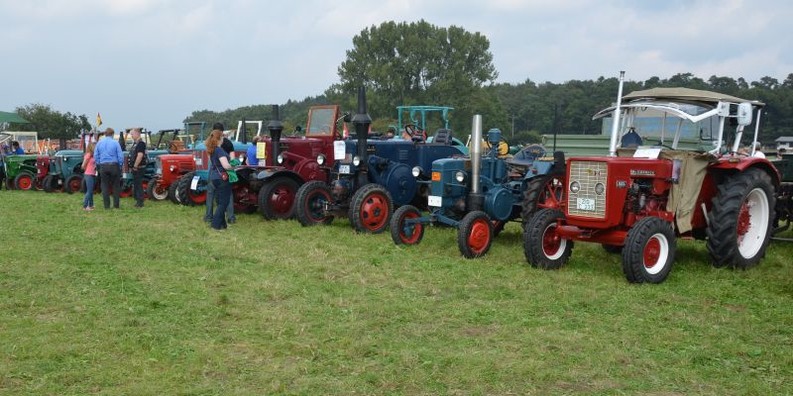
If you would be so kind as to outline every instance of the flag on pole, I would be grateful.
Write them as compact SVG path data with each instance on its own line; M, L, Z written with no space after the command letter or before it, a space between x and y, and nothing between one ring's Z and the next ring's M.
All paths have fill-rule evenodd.
M102 119L100 113L97 113L96 120L96 122L97 128L101 126L102 124Z

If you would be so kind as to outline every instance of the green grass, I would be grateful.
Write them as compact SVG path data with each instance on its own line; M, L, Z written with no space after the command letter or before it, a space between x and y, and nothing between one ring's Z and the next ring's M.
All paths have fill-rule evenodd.
M465 261L458 253L453 229L431 228L420 246L396 247L387 235L356 235L345 219L327 227L302 228L295 222L265 222L257 215L243 215L225 232L212 232L201 220L203 209L149 202L143 210L133 209L131 200L122 200L122 210L81 212L81 195L1 191L0 196L2 255L0 259L0 394L202 394L714 394L793 394L793 245L774 241L761 265L746 272L711 268L703 242L680 242L674 271L662 285L631 285L623 279L619 256L606 254L598 245L577 244L570 264L559 271L543 271L526 266L517 225L510 225L485 258Z

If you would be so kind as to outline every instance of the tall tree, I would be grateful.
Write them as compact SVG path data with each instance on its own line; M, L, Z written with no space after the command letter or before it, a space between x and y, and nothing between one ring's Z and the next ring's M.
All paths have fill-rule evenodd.
M69 112L63 113L53 109L48 105L35 103L16 108L16 112L31 123L18 125L21 130L33 130L38 132L40 138L59 139L61 147L65 147L65 140L77 138L82 130L89 130L91 126L87 118L84 114L80 115L76 115Z
M380 25L367 28L353 38L353 49L347 51L346 59L338 68L340 83L328 89L327 95L330 99L353 96L356 88L362 85L367 87L370 111L373 115L381 117L391 115L397 105L424 104L451 105L459 109L452 118L453 127L457 129L470 123L467 99L473 95L486 83L492 83L497 76L489 48L489 40L480 33L471 33L457 26L446 28L433 25L423 20L407 23L385 22Z

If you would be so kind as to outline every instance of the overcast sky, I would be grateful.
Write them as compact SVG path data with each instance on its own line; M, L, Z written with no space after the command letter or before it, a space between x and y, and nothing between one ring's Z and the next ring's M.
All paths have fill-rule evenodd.
M628 80L644 80L654 75L665 79L679 72L691 72L704 79L714 75L755 80L767 75L782 81L793 71L793 2L789 0L761 1L721 0L612 1L604 0L343 0L293 0L289 1L219 0L0 0L0 37L4 51L0 65L3 80L0 110L7 111L32 103L50 104L57 111L88 115L92 122L100 111L105 125L120 128L143 126L153 130L180 127L183 119L196 109L221 110L256 104L271 104L318 95L338 80L337 69L352 45L352 38L364 28L387 21L426 21L437 26L457 25L471 32L481 32L489 39L499 82L554 82L615 76L624 69Z

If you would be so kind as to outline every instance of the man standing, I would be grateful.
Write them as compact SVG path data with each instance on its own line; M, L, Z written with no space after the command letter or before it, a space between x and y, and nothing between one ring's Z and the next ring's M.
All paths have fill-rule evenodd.
M143 178L145 171L145 165L147 161L146 152L146 144L141 138L141 132L140 128L134 128L131 132L131 136L134 142L133 147L129 155L128 159L133 178L133 194L136 201L135 206L137 208L142 208L144 204Z
M99 172L104 208L110 209L110 195L111 189L113 196L113 207L118 209L120 205L121 175L121 171L123 164L123 155L120 144L114 138L114 130L111 128L107 128L104 133L105 137L100 139L95 148L94 153L95 162L99 168Z

